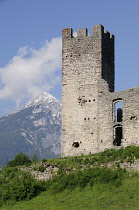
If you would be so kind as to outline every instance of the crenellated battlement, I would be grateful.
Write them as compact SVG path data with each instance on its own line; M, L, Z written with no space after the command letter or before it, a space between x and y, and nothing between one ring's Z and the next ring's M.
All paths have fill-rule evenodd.
M114 39L114 35L109 33L108 31L104 31L104 36L110 39Z
M62 32L62 36L63 40L65 38L73 38L73 29L71 28L65 28L67 29L63 29Z
M82 28L84 29L78 29L77 32L77 37L83 37L88 36L88 29L86 28Z
M87 28L79 29L77 31L77 37L74 37L73 34L73 29L71 28L67 28L62 30L62 37L63 39L67 38L71 38L84 37L91 36L91 37L93 36L95 38L99 38L101 39L104 33L104 36L107 36L107 38L112 39L114 39L114 35L109 33L108 31L104 31L104 29L103 25L95 25L97 26L93 26L92 29L92 35L88 35L88 30Z

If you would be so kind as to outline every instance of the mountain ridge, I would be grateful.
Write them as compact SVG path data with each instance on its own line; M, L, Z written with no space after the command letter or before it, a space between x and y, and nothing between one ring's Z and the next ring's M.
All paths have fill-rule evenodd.
M0 167L3 166L19 152L26 153L31 158L35 153L39 159L44 158L52 158L60 156L61 140L60 138L61 134L61 103L54 97L48 93L44 92L33 100L30 101L16 111L13 112L0 118Z

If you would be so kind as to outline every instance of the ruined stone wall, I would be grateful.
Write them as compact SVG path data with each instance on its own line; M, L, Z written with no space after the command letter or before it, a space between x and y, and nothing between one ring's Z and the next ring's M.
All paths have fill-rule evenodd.
M98 141L99 146L98 151L102 151L105 149L125 147L131 145L139 145L139 102L138 104L139 98L139 87L126 90L112 93L108 91L103 87L108 85L103 81L104 82L102 82L101 80L101 83L99 87L100 92L99 93L99 134ZM118 100L122 102L122 121L118 122L115 118L115 104ZM116 128L120 126L122 130L122 134L121 145L118 146L113 144L116 137Z
M65 29L62 32L62 39L63 43L62 54L62 156L71 156L75 155L93 153L98 151L100 146L99 136L100 131L99 130L100 126L99 115L99 91L100 93L99 85L101 80L108 84L104 85L107 92L114 90L114 37L107 32L104 32L103 25L93 26L93 35L89 36L87 34L87 29L80 29L77 33L77 38L73 37L72 30L71 28Z
M135 145L139 145L139 102L139 87L135 88L133 88L131 89L118 92L116 92L112 94L113 98L112 98L114 101L114 98L121 98L123 103L123 118L122 122L123 130L123 137L121 146Z

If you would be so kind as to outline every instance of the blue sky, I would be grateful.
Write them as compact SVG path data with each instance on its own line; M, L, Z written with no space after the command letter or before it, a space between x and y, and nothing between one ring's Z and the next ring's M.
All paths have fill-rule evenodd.
M116 91L127 89L134 87L139 86L139 0L83 0L0 0L0 108L0 116L1 116L15 110L29 100L38 95L42 91L47 91L52 94L57 98L61 100L61 29L71 27L75 32L81 28L88 28L90 35L91 33L92 26L101 24L111 33L115 35L115 59Z

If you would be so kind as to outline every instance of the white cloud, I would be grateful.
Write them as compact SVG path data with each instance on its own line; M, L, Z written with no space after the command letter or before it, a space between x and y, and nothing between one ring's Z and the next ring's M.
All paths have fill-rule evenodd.
M0 93L0 100L5 100L9 99L15 101L17 106L19 106L25 98L31 98L37 96L40 92L44 91L48 91L56 86L60 80L60 75L59 77L57 73L61 66L61 49L62 47L61 38L53 38L50 42L46 41L42 47L38 51L28 46L22 47L18 50L18 54L12 58L10 62L4 67L0 69L0 88L1 86Z

